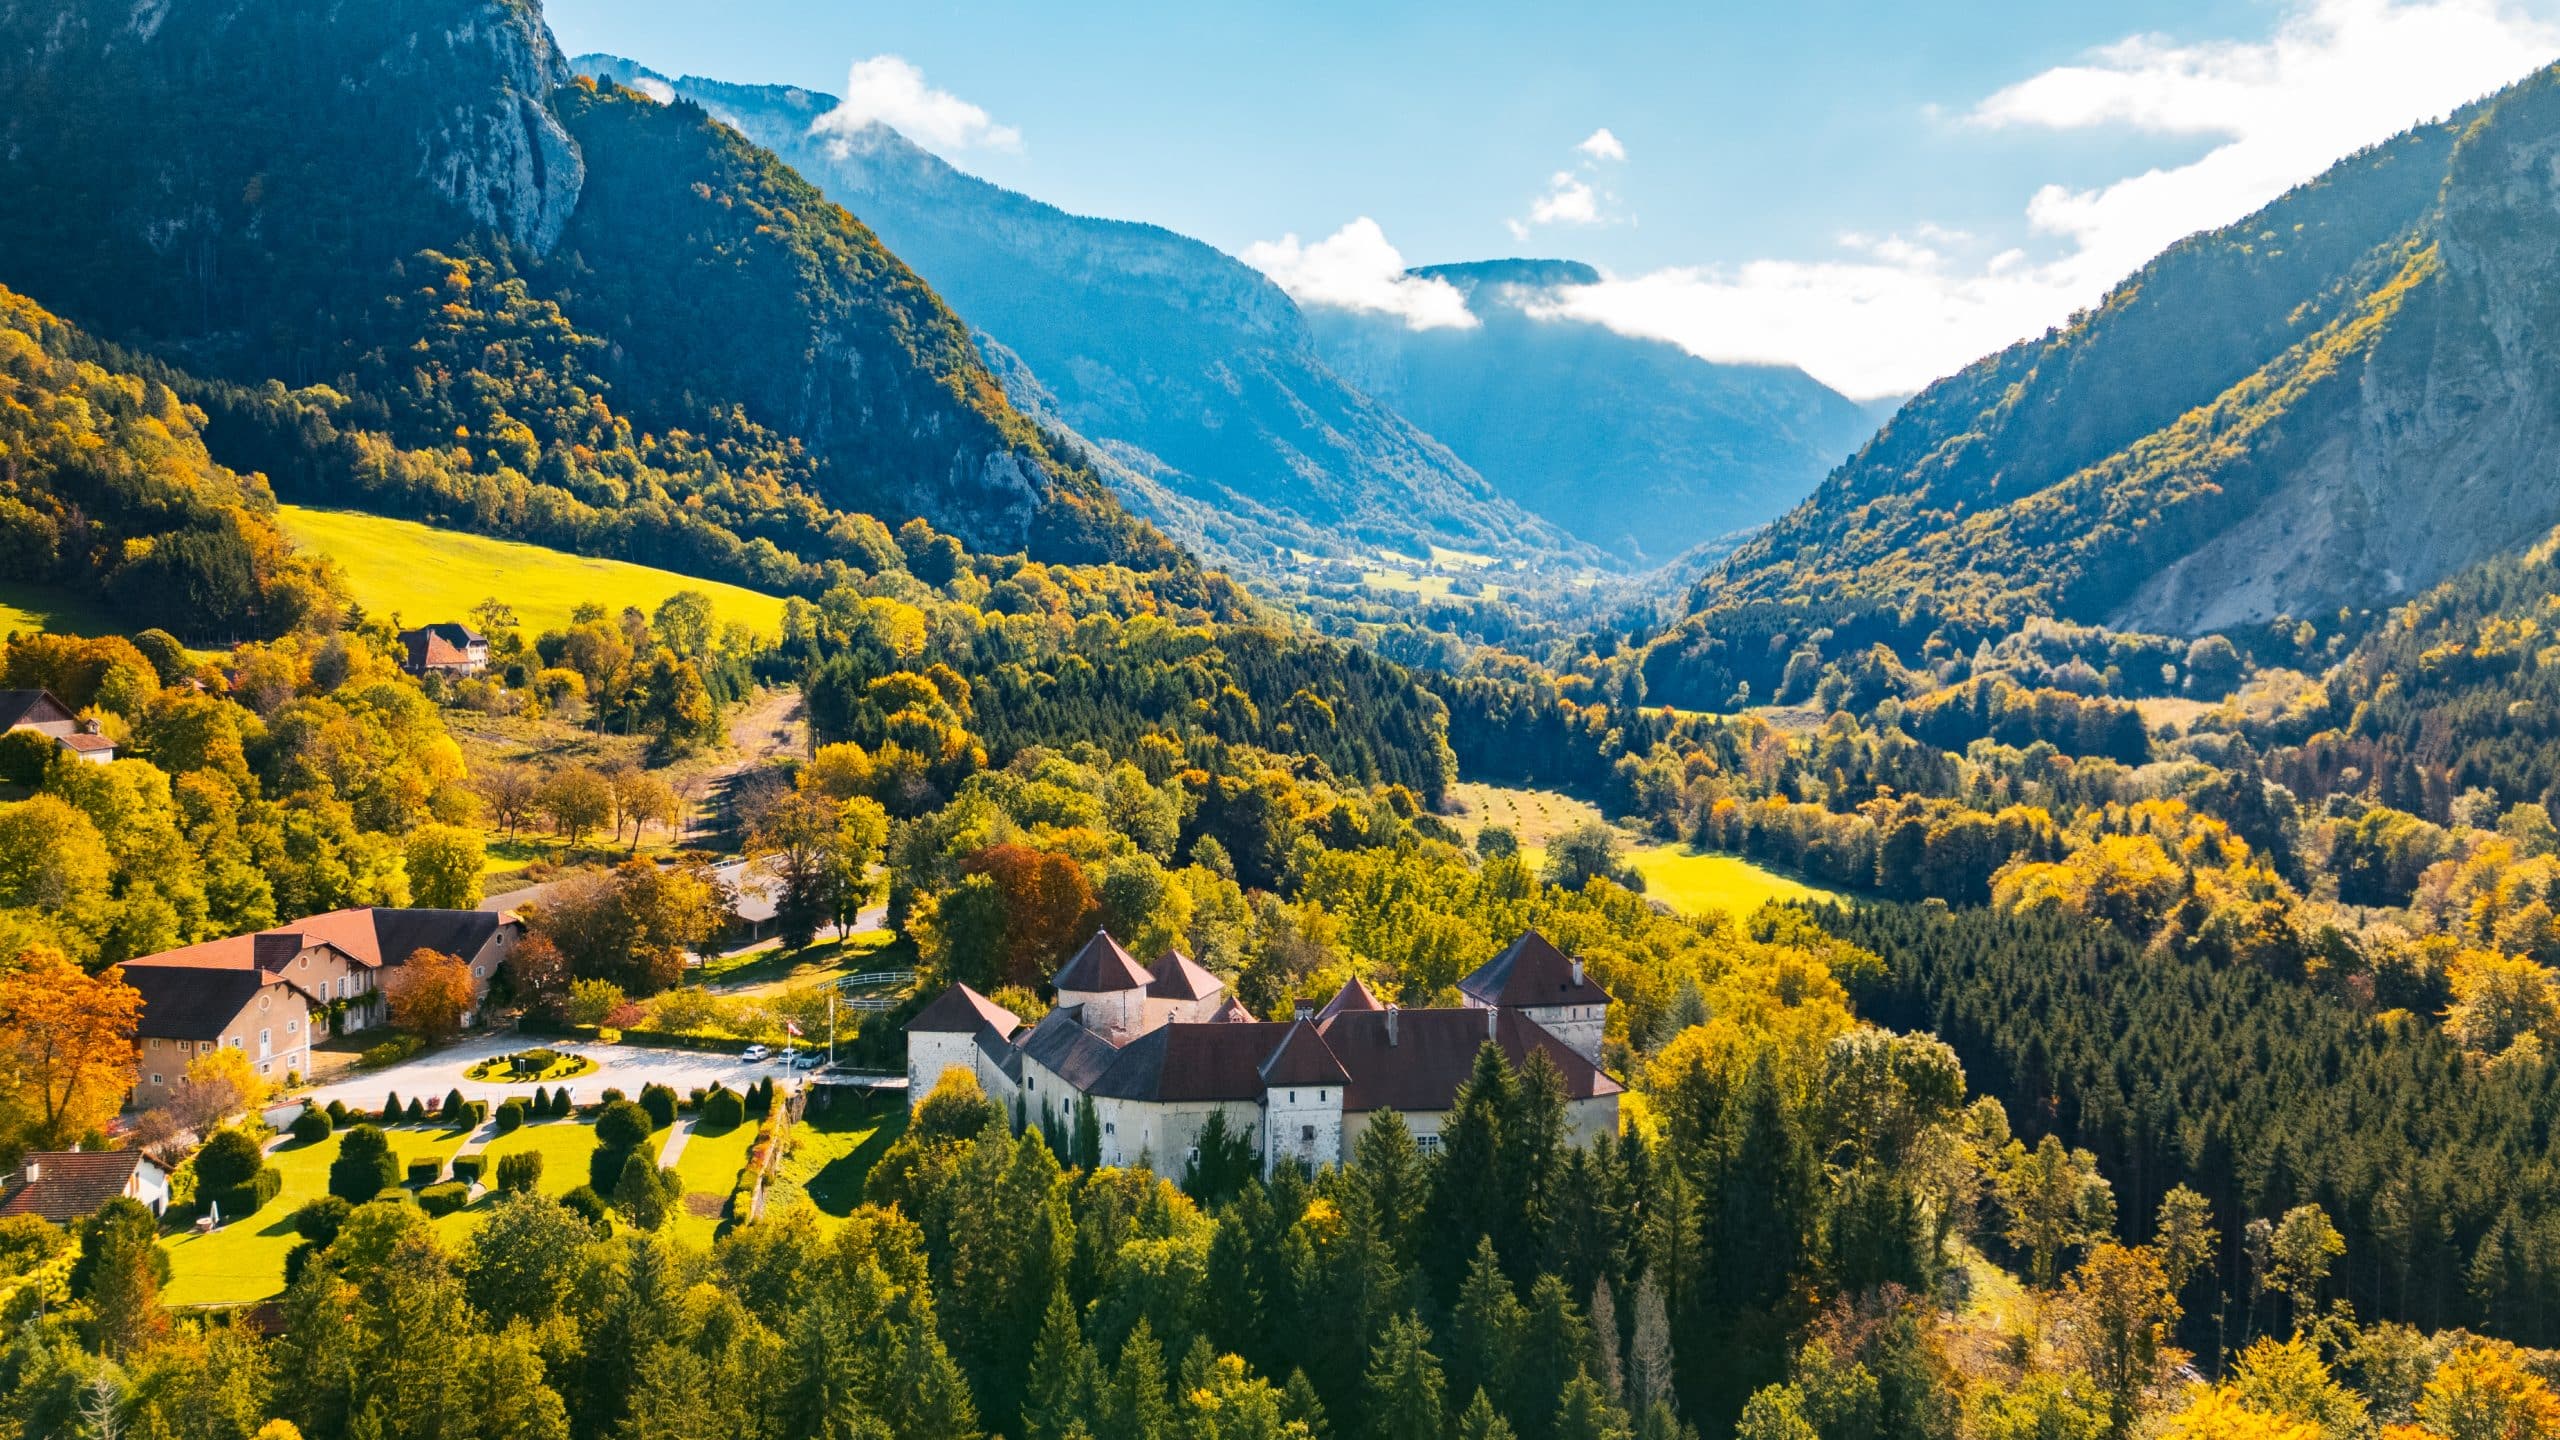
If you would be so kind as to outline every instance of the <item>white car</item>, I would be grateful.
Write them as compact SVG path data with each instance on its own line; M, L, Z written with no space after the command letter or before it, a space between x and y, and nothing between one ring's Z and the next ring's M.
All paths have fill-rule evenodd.
M770 1058L772 1053L769 1047L761 1043L748 1046L741 1054L741 1058L748 1062L761 1062Z

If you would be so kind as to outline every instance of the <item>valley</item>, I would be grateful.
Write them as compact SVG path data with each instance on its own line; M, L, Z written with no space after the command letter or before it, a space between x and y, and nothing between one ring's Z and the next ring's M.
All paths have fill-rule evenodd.
M992 114L887 53L857 60L844 93L680 73L565 47L534 0L0 2L0 289L0 1315L0 1437L276 1440L2560 1440L2560 504L2552 467L2560 67L2337 139L2320 104L2285 112L2320 164L2114 272L2064 324L2025 328L1881 414L1756 341L1665 337L1685 304L1749 332L1776 282L1811 338L1825 285L1858 290L1861 341L1882 353L1909 292L2059 283L2051 264L1942 225L1842 237L1832 260L1619 271L1594 258L1406 263L1376 219L1232 247L1048 203L974 173L1067 176L1072 133L1018 84ZM1645 254L1665 128L1595 128L1463 253ZM1952 158L2048 92L2027 88L1932 132ZM2152 64L2165 40L2092 50L2083 70ZM1088 86L1069 98L1114 125L1131 98Z

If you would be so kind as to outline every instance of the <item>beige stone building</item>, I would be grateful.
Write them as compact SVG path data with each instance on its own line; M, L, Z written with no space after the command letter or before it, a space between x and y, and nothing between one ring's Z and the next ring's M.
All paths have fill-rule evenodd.
M1090 1100L1103 1163L1180 1169L1212 1115L1223 1115L1229 1132L1251 1135L1269 1173L1283 1163L1311 1168L1345 1162L1366 1126L1384 1111L1397 1111L1425 1148L1433 1148L1481 1049L1490 1043L1515 1067L1542 1056L1563 1078L1568 1128L1576 1144L1616 1130L1619 1085L1599 1064L1609 998L1577 961L1531 931L1461 981L1463 1008L1399 1009L1354 979L1321 1006L1303 1001L1289 1021L1257 1021L1204 969L1176 951L1142 967L1108 933L1097 933L1056 976L1057 1007L1034 1027L967 986L952 986L908 1024L910 1103L921 1100L948 1070L966 1070L1022 1124L1071 1131L1081 1105Z

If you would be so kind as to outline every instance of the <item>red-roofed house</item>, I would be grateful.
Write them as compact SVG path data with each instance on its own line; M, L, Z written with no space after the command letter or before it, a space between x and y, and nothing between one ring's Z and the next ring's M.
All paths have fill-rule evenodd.
M30 1152L23 1156L18 1170L0 1181L0 1218L34 1215L64 1226L94 1214L112 1198L132 1198L159 1215L166 1209L170 1196L168 1172L137 1150L74 1152Z
M97 721L83 721L48 691L38 690L0 690L0 734L21 729L48 736L60 748L90 763L107 764L116 757L115 742L100 732Z
M399 632L398 638L404 649L404 665L412 674L476 675L485 670L490 656L488 638L460 623L442 622Z
M139 1109L163 1102L194 1057L225 1047L244 1051L262 1074L275 1079L310 1074L310 1046L333 1030L359 1031L383 1019L380 976L423 948L455 955L468 963L482 993L522 933L522 924L510 915L481 911L357 908L313 916L267 931L210 941L124 962L124 980L142 994L143 1012L137 1033L143 1064L132 1102Z

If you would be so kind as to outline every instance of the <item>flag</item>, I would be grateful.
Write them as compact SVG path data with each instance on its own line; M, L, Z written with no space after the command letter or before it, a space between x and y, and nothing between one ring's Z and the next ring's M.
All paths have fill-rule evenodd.
M805 1032L795 1023L787 1019L784 1022L784 1027L788 1035L795 1038L801 1038Z

